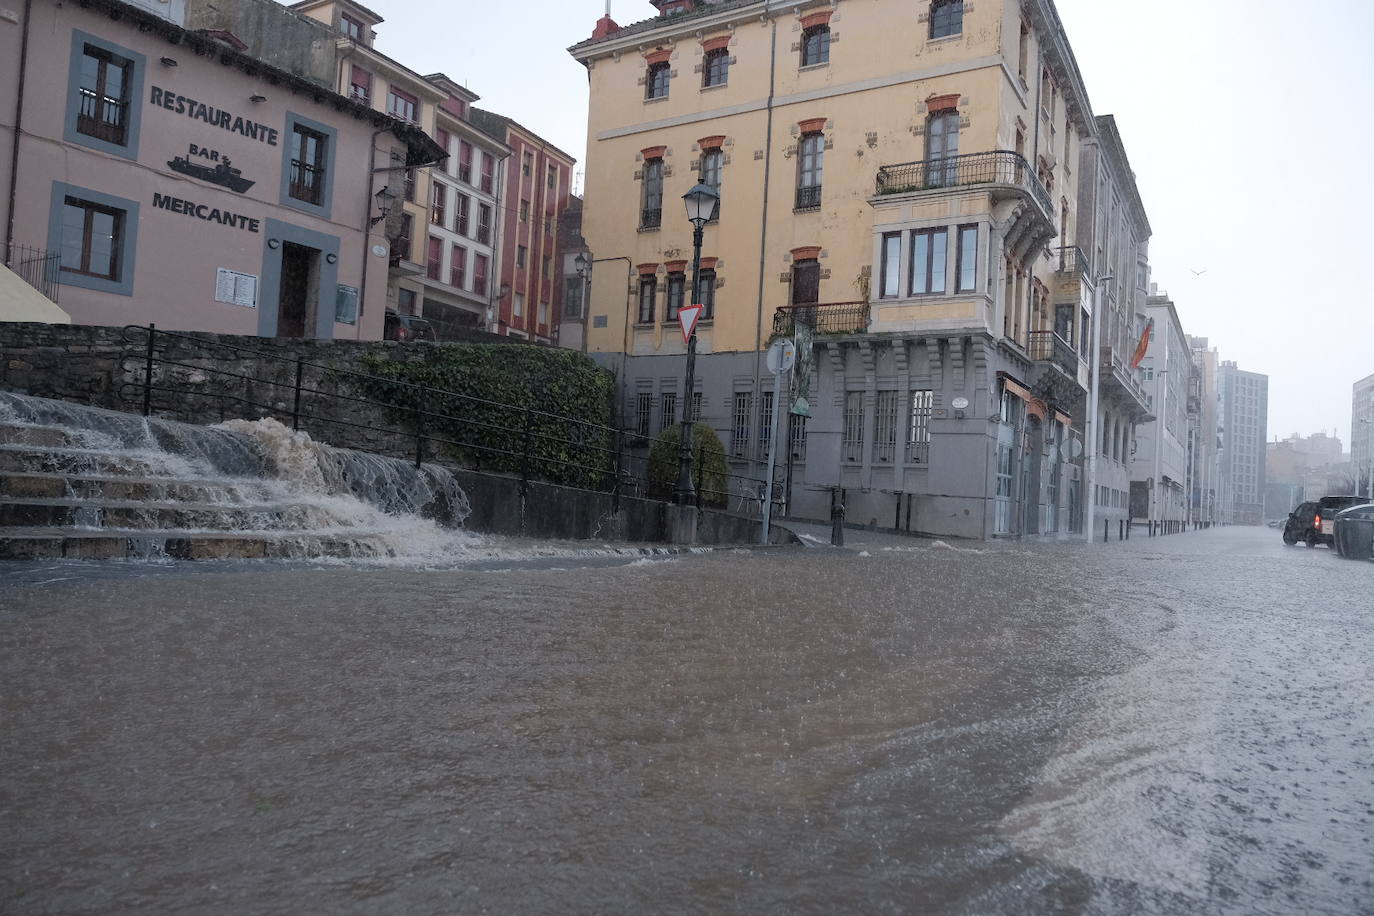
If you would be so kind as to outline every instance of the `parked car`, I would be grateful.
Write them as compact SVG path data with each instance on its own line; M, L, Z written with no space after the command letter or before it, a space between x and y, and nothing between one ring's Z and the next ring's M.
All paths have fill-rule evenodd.
M1339 555L1352 559L1374 559L1374 504L1366 504L1345 509L1336 515L1334 525L1333 546Z
M1291 546L1301 542L1311 548L1321 544L1332 545L1334 535L1336 514L1342 510L1367 502L1361 496L1325 496L1319 500L1302 503L1291 513L1283 530L1282 539L1285 544Z
M385 314L384 339L404 342L419 340L435 341L437 337L433 325L426 319L418 316L404 314L388 309Z

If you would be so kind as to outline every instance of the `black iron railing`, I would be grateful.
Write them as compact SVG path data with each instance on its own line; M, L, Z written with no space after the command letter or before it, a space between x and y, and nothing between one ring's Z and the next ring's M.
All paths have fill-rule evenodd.
M990 184L1013 186L1029 193L1046 213L1052 216L1055 212L1050 195L1023 156L1015 152L1000 150L905 163L880 167L877 174L876 195L887 195Z
M122 145L125 141L126 133L128 103L119 98L99 95L96 91L82 86L79 90L79 108L77 120L77 128L79 132L116 144Z
M291 198L314 204L319 204L321 199L322 181L324 169L299 160L293 160L291 165L288 194Z
M660 228L662 221L662 208L643 208L641 214L640 229L649 229Z
M789 337L793 335L798 324L808 325L816 334L832 334L861 333L866 331L871 321L871 308L868 302L854 301L848 302L789 305L778 308L775 312L773 327L773 335Z
M1085 253L1078 246L1061 246L1055 251L1057 272L1080 276L1086 274L1088 267Z
M818 209L821 204L822 185L815 185L808 187L797 187L796 192L794 210L807 210Z
M1078 366L1078 356L1072 345L1054 331L1033 331L1028 334L1027 352L1031 359L1053 363L1073 378L1077 378Z
M621 496L669 499L671 494L654 492L649 455L630 450L648 444L634 432L523 406L502 403L373 374L314 363L191 334L127 325L123 334L132 349L123 362L126 374L139 378L120 387L120 395L146 416L201 407L200 414L224 419L275 416L295 430L312 430L327 442L345 436L340 445L386 454L410 456L417 467L428 461L518 474L523 486L535 479L612 493L617 505ZM751 476L707 471L700 460L694 464L698 504L747 513L764 490L764 480ZM667 478L676 481L676 466Z
M60 286L60 253L12 244L8 247L5 264L9 269L47 298L56 303Z

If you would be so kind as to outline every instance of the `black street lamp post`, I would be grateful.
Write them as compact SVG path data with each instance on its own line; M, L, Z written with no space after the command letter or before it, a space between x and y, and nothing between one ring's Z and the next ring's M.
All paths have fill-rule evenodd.
M688 506L694 502L695 490L692 473L693 451L693 410L694 376L697 335L694 321L687 343L687 350L684 393L682 399L682 433L680 439L679 472L677 492L679 506ZM692 306L700 304L700 264L704 227L714 212L719 200L718 192L702 180L684 196L688 217L694 227L693 240Z

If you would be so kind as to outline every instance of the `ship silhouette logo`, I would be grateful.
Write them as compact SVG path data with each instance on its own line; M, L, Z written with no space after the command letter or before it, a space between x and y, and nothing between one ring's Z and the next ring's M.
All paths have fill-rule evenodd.
M254 185L254 181L243 178L240 170L233 167L230 160L226 158L212 166L193 162L185 156L179 156L168 162L168 166L174 171L186 176L221 186L240 194L244 193Z

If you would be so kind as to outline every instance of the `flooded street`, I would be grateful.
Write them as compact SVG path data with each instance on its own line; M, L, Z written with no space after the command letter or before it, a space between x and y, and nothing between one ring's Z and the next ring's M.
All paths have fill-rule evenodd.
M850 535L850 550L736 551L617 563L470 570L34 566L0 569L0 910L7 912L502 912L1374 913L1374 564L1341 561L1325 549L1285 548L1271 529L1228 529L1108 545L965 545Z

